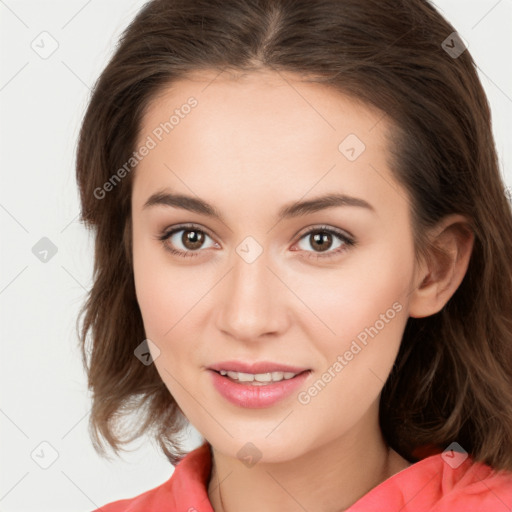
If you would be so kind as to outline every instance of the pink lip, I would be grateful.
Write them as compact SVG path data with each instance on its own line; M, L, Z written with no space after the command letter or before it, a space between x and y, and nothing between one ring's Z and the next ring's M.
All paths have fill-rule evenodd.
M253 363L247 363L239 361L225 361L209 366L209 369L217 371L223 370L230 371L255 374L259 373L282 372L300 373L308 370L308 368L284 365L277 363L265 361Z
M229 402L240 407L256 409L268 407L285 398L304 383L311 373L310 371L304 371L292 378L269 384L260 385L242 384L235 382L226 376L222 376L217 371L211 370L213 384L217 391ZM247 373L267 373L259 371Z

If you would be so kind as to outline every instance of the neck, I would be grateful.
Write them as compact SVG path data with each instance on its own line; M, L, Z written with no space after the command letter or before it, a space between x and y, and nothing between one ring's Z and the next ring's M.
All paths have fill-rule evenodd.
M373 425L364 417L366 428L362 430L360 425L355 426L352 431L319 446L313 446L306 451L296 450L296 456L283 462L265 462L264 457L255 465L248 468L240 460L223 454L212 447L212 469L208 489L209 497L215 512L233 512L241 510L245 512L278 512L295 511L299 508L321 512L339 512L348 508L373 488L410 464L386 445L379 428L377 416L373 417Z

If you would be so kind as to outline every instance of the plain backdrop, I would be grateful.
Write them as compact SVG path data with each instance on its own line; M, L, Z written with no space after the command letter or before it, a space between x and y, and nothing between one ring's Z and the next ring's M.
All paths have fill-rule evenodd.
M2 346L0 361L1 394L0 409L0 512L88 512L110 501L135 496L168 480L174 469L147 437L129 446L133 451L112 462L100 458L93 449L87 430L90 401L77 344L75 325L77 314L91 284L93 257L93 240L78 220L79 204L74 172L75 152L79 127L93 84L114 51L119 36L146 0L98 0L36 1L0 0L1 67L0 72L1 179L0 198L1 250L0 303ZM492 108L495 137L505 183L512 186L512 67L509 62L512 49L512 0L436 0L436 5L464 38L476 62ZM202 441L193 427L187 433L186 449L192 449ZM40 260L37 249L43 246L50 252L46 262Z

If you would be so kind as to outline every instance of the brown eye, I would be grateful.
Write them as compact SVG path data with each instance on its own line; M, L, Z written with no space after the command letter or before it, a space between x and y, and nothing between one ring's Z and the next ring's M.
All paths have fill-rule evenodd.
M325 251L329 249L333 242L333 237L330 233L324 232L319 233L315 233L311 238L311 246L316 249L320 251Z
M352 246L355 245L355 241L347 235L332 228L324 227L319 227L310 230L302 236L298 244L299 249L308 253L305 257L311 257L319 259L336 256L345 251Z
M164 248L173 254L185 257L191 257L200 255L202 249L206 249L205 242L207 238L212 239L209 235L202 230L193 226L180 226L162 233L158 238L164 244ZM216 244L212 241L211 246Z

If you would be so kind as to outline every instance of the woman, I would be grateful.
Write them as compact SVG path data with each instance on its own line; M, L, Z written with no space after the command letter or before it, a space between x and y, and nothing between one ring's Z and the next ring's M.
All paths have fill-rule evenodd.
M176 470L167 482L141 495L101 507L107 511L212 511L261 510L500 511L512 508L512 267L512 215L499 173L487 101L470 55L452 26L425 0L252 0L154 0L146 4L122 36L119 47L96 84L81 130L77 159L83 221L96 231L94 284L84 309L81 344L93 399L91 430L96 449L103 454L102 437L117 453L122 444L150 431ZM201 433L206 442L186 456L180 449L179 434L188 421ZM121 422L129 413L137 417L137 429Z

